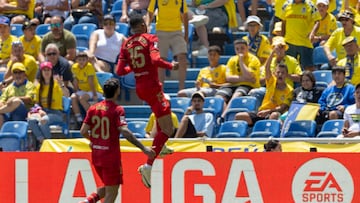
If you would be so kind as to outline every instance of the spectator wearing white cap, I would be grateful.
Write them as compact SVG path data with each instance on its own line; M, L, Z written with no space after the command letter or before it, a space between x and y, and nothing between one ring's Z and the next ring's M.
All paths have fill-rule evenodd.
M260 34L260 30L261 30L263 26L259 17L254 15L250 15L252 16L248 16L246 22L244 23L246 28L248 32L246 36L242 38L247 41L250 53L251 53L257 56L261 63L262 64L264 64L266 60L269 56L271 52L271 46L268 38L264 35Z
M328 12L329 4L329 0L317 0L316 5L319 12L321 16L321 20L319 22L319 26L315 26L313 31L313 35L310 36L311 40L314 45L314 46L323 45L327 40L330 37L331 33L337 29L337 25L335 16Z

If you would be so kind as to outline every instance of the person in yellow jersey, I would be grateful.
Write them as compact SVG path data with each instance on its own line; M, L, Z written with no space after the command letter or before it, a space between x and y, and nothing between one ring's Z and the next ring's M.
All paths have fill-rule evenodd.
M34 16L35 0L2 0L1 3L1 13L6 16L11 20L11 24L21 24L25 22L25 20L29 20L33 18Z
M265 35L260 34L260 30L263 26L259 17L258 16L250 15L252 16L248 16L246 22L245 21L245 26L248 31L247 35L242 38L248 42L249 46L249 52L257 56L262 64L264 64L266 60L269 56L271 51L271 47L270 43L268 39Z
M6 66L8 62L10 59L12 43L13 41L17 41L18 40L16 36L11 35L10 30L10 20L8 17L4 16L0 16L0 72L5 72L6 70Z
M282 8L282 12L280 16L282 23L282 32L286 42L290 46L286 53L289 55L299 59L300 64L303 70L314 70L313 61L313 46L310 40L309 36L313 36L313 27L318 26L321 19L320 13L318 11L311 1L303 0L293 0L285 3Z
M45 61L40 64L40 78L39 82L36 86L35 91L35 104L28 113L28 120L29 126L39 145L38 144L37 149L44 139L48 139L52 137L51 136L50 125L54 123L63 121L63 114L62 112L63 108L62 101L63 91L66 91L66 88L62 87L58 81L53 77L53 66L51 62Z
M191 97L193 93L197 91L201 91L205 97L214 96L218 89L226 83L226 66L222 64L219 64L220 54L221 56L221 51L220 46L214 45L209 47L208 54L208 58L210 65L201 69L196 80L195 87L193 88L189 88L181 90L177 93L177 97Z
M354 36L349 36L342 41L342 44L346 52L346 57L342 59L337 62L337 66L340 66L345 67L345 76L346 80L355 86L360 83L360 72L359 55L358 50L359 52L359 45L357 44L357 40Z
M31 56L26 54L24 54L24 49L22 43L19 41L14 41L12 44L11 56L10 60L7 65L7 70L4 76L4 81L2 81L2 85L6 85L10 84L13 80L12 74L11 73L12 67L14 63L19 62L23 64L25 66L27 78L29 81L34 82L38 70L38 66L35 59Z
M33 56L37 61L44 61L43 55L42 55L40 51L41 43L41 39L37 34L36 36L35 32L37 25L35 22L31 21L25 21L23 24L22 28L24 35L20 36L19 39L22 43L24 48L25 55L26 54Z
M102 97L103 92L102 88L99 83L96 76L95 69L89 61L88 56L85 52L79 52L76 57L76 63L72 65L72 71L74 79L73 83L74 87L74 92L71 96L72 106L73 111L75 115L77 123L80 127L83 120L82 116L80 112L79 101L85 112L90 106L89 99L97 103Z
M162 1L154 0L150 0L148 11L146 19L146 24L148 28L148 33L150 30L150 24L153 19L155 10L157 7L156 26L156 34L159 40L158 47L160 52L160 56L164 59L167 59L169 49L171 49L172 53L176 58L179 63L179 90L183 89L185 88L185 84L187 65L187 53L188 31L188 10L187 6L186 1L182 0L181 1L161 0ZM159 68L159 76L160 82L164 83L165 77L165 69ZM182 33L182 25L185 31Z
M224 100L224 109L222 117L223 118L226 111L226 104L233 98L247 95L252 88L256 88L260 87L260 79L259 81L260 73L260 68L261 64L258 58L254 55L249 52L248 43L243 39L239 39L234 41L234 46L236 54L237 55L233 56L228 60L226 70L226 81L231 84L221 87L216 94L217 97L222 97Z
M331 34L331 33L337 29L337 25L335 16L328 12L329 4L329 0L317 0L316 5L319 12L321 16L321 19L318 27L314 27L315 31L311 33L315 33L314 35L310 36L312 42L314 46L323 45L327 41Z
M342 45L343 40L348 36L352 36L356 38L356 39L360 39L360 28L356 26L355 25L354 19L354 15L351 11L347 10L341 12L338 17L338 21L340 21L342 25L342 27L337 29L333 32L328 40L325 44L324 46L324 50L326 54L329 61L330 66L335 66L337 62L338 61L346 57L346 53L344 48ZM331 53L335 50L336 54L336 56ZM360 45L360 40L358 40L356 44Z
M282 24L281 21L280 16L282 12L282 8L286 0L269 0L266 2L270 3L274 4L273 5L274 14L270 20L269 29L271 31L275 30L273 29L277 29L277 31L281 33L277 33L270 32L270 38L272 38L274 36L278 36L282 35L281 30L282 29L281 26L280 27L276 27L276 25L280 25Z
M274 72L271 70L270 66L272 59L275 55L275 48L272 52L265 65L266 91L266 93L263 101L257 112L240 112L235 115L235 120L243 120L247 122L249 126L253 126L258 120L271 119L279 119L280 115L288 110L293 96L293 88L285 82L288 75L287 67L284 63L277 64L276 68Z

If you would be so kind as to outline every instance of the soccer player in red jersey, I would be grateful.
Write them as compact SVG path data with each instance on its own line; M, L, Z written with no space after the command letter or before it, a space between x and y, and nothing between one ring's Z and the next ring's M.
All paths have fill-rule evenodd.
M152 144L152 148L157 155L153 158L149 158L146 164L142 165L138 169L142 176L142 180L145 186L149 188L151 187L151 167L155 159L159 154L162 148L168 139L173 133L173 127L169 102L164 98L164 94L162 89L162 85L158 77L158 67L177 70L179 66L177 62L170 63L161 59L157 44L158 41L156 36L147 33L147 27L141 15L135 15L131 17L129 22L131 30L134 35L128 38L122 45L119 57L119 61L117 66L116 73L121 76L133 71L136 79L136 90L138 97L148 103L150 106L157 119L157 133Z
M122 167L119 140L119 134L121 133L126 139L144 152L149 158L153 158L155 154L154 151L149 148L143 146L129 130L126 123L124 109L115 103L120 93L120 87L118 79L110 79L105 82L103 89L104 95L106 99L93 105L88 109L86 117L79 132L85 137L90 140L90 144L92 151L92 163L104 186L97 188L97 193L94 192L83 201L80 203L94 203L103 198L104 198L104 203L113 203L115 200L118 193L119 185L123 183Z

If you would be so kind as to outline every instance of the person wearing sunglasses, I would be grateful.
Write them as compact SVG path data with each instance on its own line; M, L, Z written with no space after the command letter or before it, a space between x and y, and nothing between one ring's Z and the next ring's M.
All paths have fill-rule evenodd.
M41 47L41 51L44 55L45 49L48 44L53 43L57 44L58 48L60 52L60 55L64 57L71 62L75 60L76 54L76 39L74 35L69 31L65 29L64 28L62 17L58 16L55 16L51 18L51 31L44 35L42 40Z
M34 84L27 79L25 66L21 63L13 63L12 70L12 76L15 81L8 85L2 92L0 99L0 128L5 121L26 121L27 113L34 103L33 101L35 94L35 88Z
M103 19L104 23L103 29L99 29L92 33L89 43L89 58L95 68L97 72L109 72L113 73L113 70L117 60L117 56L120 51L121 44L127 39L124 35L119 33L115 31L116 22L114 17L110 14L106 14Z

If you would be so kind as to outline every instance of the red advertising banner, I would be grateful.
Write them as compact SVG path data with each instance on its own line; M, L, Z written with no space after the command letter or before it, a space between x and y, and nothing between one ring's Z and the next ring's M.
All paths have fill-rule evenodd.
M152 189L150 190L144 187L141 182L141 178L137 171L137 167L146 161L146 157L141 153L122 153L124 169L124 184L120 189L116 203L142 203L146 202L157 203L289 203L353 203L360 202L360 192L354 188L360 184L360 156L356 153L216 153L212 152L204 153L176 153L157 160L154 164L152 174ZM0 156L1 165L0 174L0 202L11 203L37 203L41 202L52 203L76 203L95 190L100 182L91 166L90 153L10 153L2 152Z

